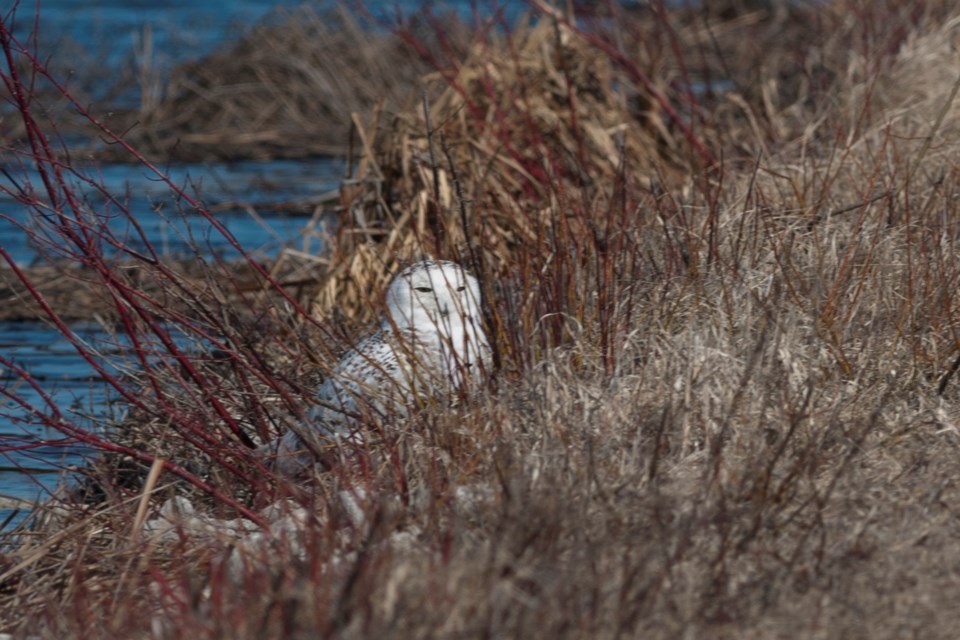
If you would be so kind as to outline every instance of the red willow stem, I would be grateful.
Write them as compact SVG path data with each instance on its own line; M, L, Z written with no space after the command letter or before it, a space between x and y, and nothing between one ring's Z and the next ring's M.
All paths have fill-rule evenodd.
M697 151L706 165L711 167L717 163L716 159L703 142L684 121L671 103L650 78L627 54L598 36L587 32L570 21L560 12L546 4L543 0L528 0L543 14L548 15L562 24L590 44L604 52L607 56L616 62L630 75L633 80L641 83L680 130L688 141Z
M82 443L90 445L98 450L125 455L151 465L159 458L149 453L114 443L103 439L88 430L65 421L56 405L31 374L0 354L0 363L14 372L39 395L51 408L52 416L48 415L19 396L0 387L0 395L4 396L38 418L45 425ZM261 516L200 478L174 463L164 459L163 463L164 469L211 495L215 499L234 508L241 514L263 528L268 526Z
M122 299L134 309L182 366L189 376L203 391L222 419L238 437L245 438L242 430L210 388L205 379L169 337L168 333L143 310L133 298L137 297L158 305L140 292L132 290L118 280L93 247L93 240L82 221L75 222L82 230L82 240L75 232L60 209L60 190L54 185L63 185L62 165L54 156L44 136L29 113L29 101L14 67L9 77L3 79L14 94L23 115L35 161L57 214L63 222L58 228L70 241L84 252L80 258L98 272L112 291L120 293ZM121 146L168 185L173 191L201 213L211 224L263 278L267 280L302 317L312 320L310 316L261 265L247 254L225 227L193 198L118 136L90 115L47 71L45 67L10 34L5 24L0 21L0 33L9 65L13 63L11 41L20 46L20 51L41 75L47 78L76 108L114 142ZM185 287L183 281L162 264L155 255L148 257L131 250L125 245L107 237L110 244L150 264L192 300L197 301L196 295ZM82 210L69 189L63 189L62 192L70 208L76 211ZM296 405L287 392L271 383L291 406ZM205 339L213 340L211 336L197 330L196 325L185 323ZM56 182L51 180L45 164L53 166ZM133 216L127 216L142 237L143 233ZM93 182L68 167L74 175L88 182ZM254 372L262 381L271 382L260 372ZM100 191L105 192L100 186L96 185ZM147 242L151 252L153 247Z
M465 106L473 118L478 127L483 127L486 121L486 115L477 103L471 99L467 91L462 84L457 81L457 70L451 71L441 65L434 55L407 29L397 27L396 32L407 45L413 48L416 53L442 75L447 84L462 97ZM522 166L533 176L542 183L548 180L541 166L531 162L522 154L517 151L514 145L515 138L513 130L508 125L506 115L499 105L497 100L491 99L490 103L494 110L497 126L497 138L513 160ZM492 91L489 86L484 85L488 93L493 99Z
M52 230L59 238L78 249L64 254L92 268L107 286L123 324L134 343L139 360L144 367L163 410L152 407L109 372L77 338L5 250L0 247L0 256L5 260L47 317L89 366L130 405L150 415L170 414L170 405L149 369L145 347L138 339L137 318L154 334L203 393L203 399L213 407L223 421L238 435L244 435L239 425L217 396L220 390L214 388L177 345L155 315L144 307L144 303L163 311L160 318L178 317L157 301L121 281L106 262L101 249L103 241L153 266L193 301L200 301L195 293L157 259L151 244L145 242L152 257L135 252L114 237L101 219L98 224L84 218L85 207L68 185L65 172L94 185L105 194L105 189L58 160L49 142L31 113L32 91L25 86L14 60L14 54L19 53L33 65L33 83L39 75L44 76L83 114L112 139L118 142L158 176L176 193L203 213L215 228L265 277L277 287L294 307L299 307L260 265L250 258L221 224L165 175L87 113L64 88L51 77L43 65L10 32L7 24L0 20L0 38L9 73L0 75L22 117L31 151L30 156L52 204L46 206L32 193L19 186L18 201L35 210L50 210L54 216ZM258 481L229 461L217 447L223 443L208 433L208 429L193 418L180 423L188 429L180 435L219 462L226 469L252 486L263 489ZM52 427L108 452L120 452L152 463L154 456L112 443L63 420L48 396L41 395L54 411L55 418L46 420ZM187 473L172 463L164 463L167 468L218 499L239 509L244 515L260 522L254 514L192 474ZM121 207L143 240L143 231L125 207ZM181 318L183 324L202 336L207 334L185 318ZM34 389L39 387L22 369L16 370ZM26 408L23 399L13 399ZM66 210L73 211L73 217L67 216ZM108 200L120 204L109 194Z
M210 323L224 335L227 341L233 341L220 316L214 313L209 313L193 289L189 288L186 282L158 259L153 248L136 219L123 204L119 202L99 184L70 167L64 167L76 177L94 187L116 206L134 226L138 235L151 255L147 256L132 250L129 246L115 238L105 227L93 231L114 248L144 262L154 268L197 306ZM78 259L90 264L103 273L111 289L119 290L128 304L126 306L115 294L116 307L132 339L139 344L127 309L138 307L130 297L136 297L156 309L160 309L167 318L177 322L219 349L228 350L227 344L195 324L193 320L173 310L141 291L129 287L115 277L109 269L104 271L100 254L95 256L72 254ZM241 364L263 383L275 390L291 408L297 406L288 390L275 379L245 361ZM19 186L20 194L3 189L26 207L44 206ZM233 433L251 447L250 442L228 414L225 419ZM147 321L156 334L161 330L160 325ZM147 361L138 353L145 368L149 368ZM266 366L262 359L257 359L260 367ZM23 225L11 220L16 225L27 231ZM174 351L173 355L182 358L180 352ZM84 221L75 221L76 225L85 225ZM207 390L207 396L211 398L211 392ZM61 227L60 231L70 231Z
M102 379L119 393L127 402L149 414L156 415L157 412L152 410L143 400L124 385L101 365L77 339L67 325L49 305L43 296L36 288L12 259L4 248L0 247L0 255L8 264L17 278L25 287L63 337L68 340L77 352L97 373ZM265 488L255 478L244 472L224 458L214 449L204 449L205 453L211 454L223 466L238 477L250 483L261 490ZM221 444L217 439L211 439L211 444ZM193 429L202 433L206 433L205 429Z
M256 260L252 258L231 233L201 204L155 165L133 147L120 136L96 118L67 91L35 56L28 52L10 32L6 24L0 19L0 40L3 44L8 60L12 59L8 42L14 42L20 47L20 51L37 72L44 76L58 92L104 135L108 138L111 143L119 146L138 162L148 169L175 194L196 210L265 281L269 283L300 316L311 322L330 339L335 339L334 335L311 315L297 300L293 298L267 269ZM57 167L53 154L37 156L49 158L50 163Z

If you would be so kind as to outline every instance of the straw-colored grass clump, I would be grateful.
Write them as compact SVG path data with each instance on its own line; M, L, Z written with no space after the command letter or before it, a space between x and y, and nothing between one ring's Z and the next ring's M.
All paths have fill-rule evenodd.
M185 468L180 476L141 460L127 487L106 483L83 512L69 505L8 552L1 603L9 629L60 635L101 627L108 634L386 637L946 637L956 629L958 454L958 302L954 293L960 273L956 101L956 12L935 2L873 7L841 0L828 6L627 12L593 22L550 13L508 32L451 29L451 42L439 47L426 30L400 33L430 66L407 101L351 115L354 167L340 190L338 228L316 287L296 297L245 297L241 309L221 305L236 332L222 361L202 364L217 386L211 394L177 362L165 378L172 414L136 414L126 423L138 448ZM423 253L460 261L481 278L497 367L484 394L388 424L375 447L306 482L273 478L250 450L294 420L354 329L380 313L379 294L399 264ZM733 86L691 86L720 71ZM198 292L193 309L208 309Z
M565 27L543 20L511 31L509 45L502 34L493 34L493 42L476 43L454 70L434 72L424 78L424 95L437 95L395 116L378 111L366 122L356 121L361 154L355 175L341 188L341 231L334 246L334 276L315 301L320 315L334 307L342 311L354 301L370 307L353 287L383 280L384 269L392 262L425 251L490 261L492 268L503 269L518 246L535 247L544 241L539 235L552 222L559 198L595 197L600 185L616 183L623 168L629 166L642 180L654 165L673 174L672 156L658 147L659 131L647 122L663 126L661 118L635 112L620 93L614 92L612 62ZM583 222L572 216L569 223L578 226ZM472 256L468 245L481 254Z

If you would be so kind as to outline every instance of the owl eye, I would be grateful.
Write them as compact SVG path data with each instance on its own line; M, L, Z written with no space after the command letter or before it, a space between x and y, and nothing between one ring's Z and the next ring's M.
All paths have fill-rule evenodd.
M415 287L415 290L419 292L431 292L433 288L427 287Z
M465 285L459 287L455 290L458 292L462 292L466 289Z

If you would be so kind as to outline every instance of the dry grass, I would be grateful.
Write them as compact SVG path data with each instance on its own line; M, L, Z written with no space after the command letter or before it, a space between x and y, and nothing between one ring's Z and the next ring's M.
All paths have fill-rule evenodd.
M352 113L382 102L394 108L401 105L424 66L392 36L369 39L370 27L345 10L322 12L306 6L275 15L273 20L252 30L231 48L175 69L161 93L144 100L140 112L125 117L137 119L127 138L145 152L162 157L205 158L253 157L262 159L344 153Z
M3 558L0 600L7 631L49 637L79 635L281 637L951 637L960 621L954 605L960 586L958 381L950 378L957 355L960 212L958 205L956 68L960 18L947 4L842 0L827 7L628 14L594 25L544 17L528 27L475 33L433 56L425 105L355 117L356 169L341 189L340 226L318 287L297 297L243 297L231 307L218 296L219 271L189 287L191 308L207 321L224 312L236 337L256 328L258 340L234 340L223 362L194 362L206 377L183 375L184 358L136 383L162 382L166 415L145 402L116 440L197 473L149 475L146 457L90 485L98 500L53 505ZM310 483L290 484L266 474L247 446L293 420L349 332L372 317L389 274L405 259L425 253L458 259L480 275L500 365L483 397L390 426L381 445ZM691 96L682 80L711 76L732 79L733 89ZM172 525L156 514L173 494L191 498L195 514L164 507ZM246 521L234 521L238 504L250 510Z

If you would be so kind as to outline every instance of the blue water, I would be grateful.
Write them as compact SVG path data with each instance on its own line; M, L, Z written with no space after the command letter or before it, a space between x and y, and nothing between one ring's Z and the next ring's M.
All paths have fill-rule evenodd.
M78 421L92 425L96 416L107 417L109 394L88 363L79 358L70 342L57 331L43 324L32 323L0 323L0 350L5 358L26 369L42 389L37 390L22 380L18 373L0 366L0 388L41 411L52 411L48 403L53 403L67 420L77 420L78 412L86 416ZM55 430L46 427L27 409L4 396L0 402L0 444L5 448L29 445L27 449L0 452L0 499L9 498L32 502L40 501L59 480L67 468L84 463L85 449ZM96 342L101 332L94 326L76 326L73 331L83 339ZM12 514L13 508L0 508L0 524Z
M201 57L244 33L259 21L277 19L277 11L298 6L297 0L228 0L214 3L189 0L42 0L36 24L37 2L32 0L0 5L0 16L26 45L36 49L39 59L97 67L102 84L89 87L94 98L111 90L111 82L131 65L148 64L161 78L175 65ZM216 216L245 251L270 258L294 243L299 250L316 252L320 249L302 236L308 218L288 210L283 204L316 197L336 188L344 167L340 160L319 160L178 165L163 167L173 181L219 212ZM79 179L73 180L77 192L83 195L84 210L107 215L110 234L134 249L144 248L130 220L142 228L153 247L166 257L236 255L231 243L200 216L175 198L168 187L143 167L129 165L80 166L81 171L117 200L109 203L98 189ZM0 323L0 355L27 371L43 392L32 389L16 372L0 365L0 388L35 407L43 408L48 398L70 420L95 428L101 419L114 422L123 409L89 363L80 358L71 343L54 328L41 322ZM49 494L69 466L82 464L88 452L42 424L28 410L0 396L0 526L13 512L7 497L34 503ZM15 196L21 189L34 190L41 201L49 201L35 172L21 164L17 157L0 148L0 184L0 244L18 265L26 266L69 253L63 246L39 246L29 238L43 232L44 224L36 211L23 206ZM431 3L438 12L453 9L468 17L476 11L488 14L506 5L506 19L511 22L527 7L523 1L488 3L461 0ZM80 338L99 345L120 363L124 356L123 341L92 323L70 327ZM425 3L410 0L366 5L388 16L412 12ZM137 102L136 87L112 98L123 106ZM321 2L311 5L321 10L332 2ZM25 444L32 448L13 451L11 447ZM260 215L250 215L245 204Z
M69 179L83 202L80 215L107 221L109 234L133 250L145 248L134 220L156 252L171 259L197 255L235 257L234 241L255 257L274 258L287 246L314 253L322 248L302 233L309 218L290 204L313 199L337 188L344 162L333 158L291 161L164 165L169 179L216 212L216 220L228 230L230 240L215 230L209 221L174 196L169 186L144 167L132 165L75 165L81 175ZM34 23L37 4L31 1L0 8L0 16L28 46L36 46L40 59L75 60L78 67L95 60L98 66L115 71L101 74L106 82L142 55L146 36L151 39L150 64L162 75L175 65L205 55L282 9L294 7L298 2L281 0L237 0L222 2L119 0L92 2L81 0L43 0L38 22ZM0 323L0 355L26 371L42 390L35 390L15 371L0 365L0 388L33 407L49 412L48 401L55 405L65 419L94 429L100 421L115 422L122 407L94 369L58 330L41 322ZM7 497L34 503L50 493L71 465L81 465L89 452L46 426L28 409L0 395L0 525L14 512ZM54 233L48 246L43 239L47 224L37 210L20 204L16 195L32 191L41 202L51 202L36 171L8 150L0 152L0 245L18 265L27 266L70 254ZM91 323L70 327L82 339L95 344L117 363L124 361L124 340ZM125 94L120 101L136 101L138 96ZM104 253L117 253L105 244Z
M344 163L330 158L318 160L171 166L167 172L173 180L209 205L233 206L215 217L246 252L265 259L276 258L286 246L317 253L320 241L304 238L303 230L310 218L302 214L284 212L285 203L313 199L336 188ZM238 255L231 241L213 228L209 220L177 202L167 186L141 166L112 165L88 168L85 172L123 204L108 204L101 191L82 181L74 181L90 212L107 213L109 232L134 250L142 249L144 243L131 224L134 219L155 251L167 258L219 255L228 258ZM48 398L24 382L16 371L0 366L0 388L13 394L30 405L49 412L48 399L63 413L65 419L94 429L99 419L116 423L118 405L108 402L113 395L91 364L79 356L74 346L53 327L41 322L0 322L0 355L27 371ZM35 502L55 487L67 467L82 464L86 451L54 430L46 427L28 409L0 396L0 524L14 513L5 497ZM0 244L21 267L45 261L25 230L42 231L45 225L41 217L9 195L0 193ZM125 359L125 341L92 323L70 327L82 339L93 344L106 355L106 368ZM22 168L14 178L21 189L30 184L43 196L37 176ZM63 245L43 248L46 255L66 254ZM17 190L5 176L0 176L0 187L17 194ZM24 450L1 452L5 449L32 443L44 444ZM262 214L254 216L235 203L246 205ZM106 245L104 253L117 253Z
M214 216L248 252L274 254L299 236L307 220L301 211L283 212L284 204L313 200L337 188L338 178L343 172L343 161L322 158L314 160L177 165L166 167L166 173L173 182L206 206L224 210ZM130 220L135 220L155 248L170 258L193 256L199 243L204 253L233 257L237 254L228 238L212 230L212 225L185 203L178 202L169 186L144 167L132 165L94 166L84 168L84 174L95 181L98 187L76 178L69 180L77 193L83 195L84 209L107 221L112 235L135 250L145 249L144 244ZM36 172L24 167L6 165L14 180L0 174L0 243L19 265L29 265L45 257L29 240L29 230L43 231L44 221L37 211L20 205L15 196L22 190L33 190L44 203L50 201ZM53 247L47 249L55 258L61 250ZM117 202L108 202L103 192L110 194ZM263 213L253 216L248 208Z

